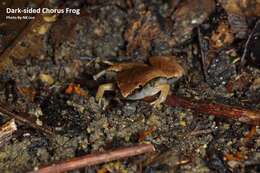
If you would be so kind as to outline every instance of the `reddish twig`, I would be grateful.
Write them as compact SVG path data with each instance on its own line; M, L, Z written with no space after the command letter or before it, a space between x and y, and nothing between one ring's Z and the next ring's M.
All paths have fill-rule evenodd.
M167 99L166 103L171 106L177 107L181 107L186 109L190 109L195 112L217 116L223 116L234 119L249 124L256 125L260 125L260 111L258 110L251 110L244 108L235 106L231 106L222 104L215 103L211 103L204 101L198 101L187 98L185 98L179 97L175 95L170 95Z
M99 164L116 160L142 154L149 152L155 151L154 145L150 144L140 144L136 146L135 146L118 149L117 149L113 151L109 151L104 153L96 154L89 154L84 156L73 158L72 159L48 166L42 168L38 170L32 171L29 173L59 173L76 169L93 165Z

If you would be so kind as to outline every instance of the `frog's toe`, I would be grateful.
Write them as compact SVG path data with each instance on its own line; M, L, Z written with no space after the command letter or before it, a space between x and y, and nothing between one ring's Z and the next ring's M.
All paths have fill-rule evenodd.
M97 92L96 96L95 97L96 102L100 105L101 105L101 101L103 97L103 94L101 92Z
M159 100L161 99L158 99L154 101L149 104L151 105L155 108L160 108L161 106L162 101Z

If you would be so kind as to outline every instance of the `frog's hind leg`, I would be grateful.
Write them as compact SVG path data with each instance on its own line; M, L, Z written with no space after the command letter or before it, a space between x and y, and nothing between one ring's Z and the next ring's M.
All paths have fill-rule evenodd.
M170 85L168 84L160 84L156 86L155 86L154 90L159 91L156 93L160 92L159 98L152 102L151 105L153 105L155 107L159 107L160 104L165 101L169 93L170 89Z
M105 91L114 91L115 89L115 85L112 83L108 83L100 85L96 94L96 97L95 98L98 103L101 104L101 100L103 96Z
M94 78L92 79L96 80L102 76L106 74L107 70L103 70L92 77Z
M93 77L94 80L96 80L107 73L107 71L111 71L110 70L108 67L107 69L103 70L95 75ZM114 63L110 61L106 60L101 60L102 63L106 64L111 66L115 64Z

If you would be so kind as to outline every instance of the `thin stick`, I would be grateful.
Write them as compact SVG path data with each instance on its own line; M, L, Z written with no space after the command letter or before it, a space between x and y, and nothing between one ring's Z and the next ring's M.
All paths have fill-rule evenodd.
M38 170L32 171L28 173L59 173L76 169L93 165L99 164L116 160L125 158L142 154L155 151L154 145L150 144L140 144L136 146L135 146L118 149L117 149L113 151L109 151L104 153L96 154L89 154L84 156L73 158L72 159L48 166L41 168Z
M199 26L197 30L198 34L198 38L200 50L201 56L201 60L200 58L201 64L201 69L203 73L204 81L207 81L207 74L206 69L208 65L206 65L206 56L204 52L202 44L203 40L202 41L202 36Z
M13 133L17 130L17 125L16 127L15 120L13 119L10 120L5 123L5 124L0 127L0 147L4 145L11 137Z
M181 107L186 109L190 109L195 112L217 116L223 116L234 119L249 124L256 125L260 125L260 110L251 110L244 108L236 106L231 106L222 104L214 103L210 103L206 101L196 101L189 98L185 98L179 97L175 95L170 95L172 96L168 96L166 103L167 104L171 106L177 107Z
M241 60L241 65L244 65L245 64L245 60L248 52L248 46L252 39L253 34L254 35L258 25L260 24L260 20L258 20L255 25L248 38L245 44L244 50L243 53Z
M9 108L1 104L0 105L0 113L7 116L15 119L19 122L23 124L25 124L29 126L42 132L47 135L52 135L54 134L52 130L50 128L37 125L35 122L29 119L30 115L26 114L27 113L22 113L16 114L11 111L10 110Z

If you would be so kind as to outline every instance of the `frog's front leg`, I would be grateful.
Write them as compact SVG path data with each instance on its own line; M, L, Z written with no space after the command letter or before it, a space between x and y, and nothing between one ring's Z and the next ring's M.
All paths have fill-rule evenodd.
M105 91L114 91L116 87L115 88L115 84L111 83L108 83L100 85L96 94L96 98L95 96L96 101L100 104L99 105L101 104L101 100L103 96Z
M160 94L159 98L152 102L151 105L153 105L155 107L159 107L161 103L163 103L166 99L169 93L170 89L170 85L168 84L158 84L160 85L156 85L154 88L155 91L157 91L157 93L160 92Z

